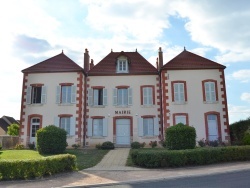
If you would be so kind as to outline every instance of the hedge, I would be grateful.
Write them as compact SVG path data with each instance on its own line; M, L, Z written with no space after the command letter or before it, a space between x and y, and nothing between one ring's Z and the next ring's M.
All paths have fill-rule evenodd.
M46 175L50 175L61 172L70 171L76 170L76 156L74 155L66 154L62 154L60 155L50 156L40 159L18 160L0 160L0 180L26 179L45 176Z
M182 150L169 150L165 149L159 150L154 150L140 149L131 151L131 157L134 164L143 167L151 168L168 167L176 167L187 166L202 165L218 163L225 162L239 161L243 161L250 160L250 146L231 146L227 147L207 148L202 148Z

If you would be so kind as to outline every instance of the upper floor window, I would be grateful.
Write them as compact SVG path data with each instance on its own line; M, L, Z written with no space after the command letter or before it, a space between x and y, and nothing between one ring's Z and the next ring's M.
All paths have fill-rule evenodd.
M215 80L204 80L203 82L202 80L203 94L203 101L210 103L214 103L214 102L218 101L217 83L217 81Z
M187 94L186 85L186 81L172 81L171 86L172 84L172 101L178 103L185 103L187 100Z
M132 88L128 88L129 87L125 88L117 88L113 89L113 105L124 106L132 105Z
M128 73L128 61L126 60L121 60L121 59L117 61L117 73Z
M60 84L60 86L57 86L56 97L56 103L68 104L71 103L76 103L76 86L75 86L72 84Z
M147 117L139 118L139 126L138 124L139 132L139 136L158 136L159 134L159 127L158 118L155 118L152 116L153 117L149 116L145 116Z
M88 105L91 106L102 106L107 105L107 89L98 87L95 87L88 89Z
M97 117L93 117L88 119L88 127L87 132L88 136L99 137L107 136L108 133L107 118L101 117L103 116L99 116Z
M154 92L154 86L141 86L141 105L153 105L155 103L154 98L155 93Z
M75 118L71 115L67 114L63 114L56 117L55 117L54 121L54 125L63 129L66 131L68 136L71 135L69 136L74 136L75 134L75 129L76 125Z
M42 104L46 103L46 87L40 84L32 84L32 85L27 87L27 93L26 98L27 104Z

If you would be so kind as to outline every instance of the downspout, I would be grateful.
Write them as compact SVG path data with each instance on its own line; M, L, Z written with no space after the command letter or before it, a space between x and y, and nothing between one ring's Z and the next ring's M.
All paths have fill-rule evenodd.
M160 81L159 85L160 99L160 115L161 129L161 140L165 139L164 138L164 132L163 127L164 129L163 122L163 115L162 110L163 112L162 103L162 81L161 74L161 70L160 68L158 72L159 76L159 83Z
M83 123L84 124L83 127L83 147L87 146L86 145L86 124L87 120L86 122L87 113L86 110L87 112L87 106L86 108L87 102L86 103L87 97L87 88L86 90L87 86L87 76L88 76L86 72L86 75L84 77L84 110L83 117L84 115L83 120L84 120Z

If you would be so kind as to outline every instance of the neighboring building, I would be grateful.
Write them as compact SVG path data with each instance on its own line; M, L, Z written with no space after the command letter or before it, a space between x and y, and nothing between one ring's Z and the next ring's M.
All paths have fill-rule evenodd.
M2 116L0 119L0 135L7 135L8 128L6 128L12 124L18 124L19 126L19 122L12 117L6 116Z
M75 63L62 53L49 59L23 70L24 76L23 83L20 136L23 144L35 141L35 132L42 127L53 124L65 129L68 133L67 141L70 146L75 143L93 147L106 141L111 141L118 147L129 147L133 141L144 142L148 145L152 141L159 141L163 139L165 129L180 122L195 127L197 132L197 140L204 138L211 140L220 139L224 141L229 141L229 133L224 71L224 66L199 56L185 50L163 66L163 55L160 47L159 52L159 61L156 68L137 52L111 52L95 66L90 58L87 48L84 54L84 69Z

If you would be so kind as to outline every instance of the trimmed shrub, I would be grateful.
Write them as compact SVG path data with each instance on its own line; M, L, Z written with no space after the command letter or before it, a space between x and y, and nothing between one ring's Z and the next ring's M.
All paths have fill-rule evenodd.
M239 145L243 144L242 142L243 136L244 138L244 134L250 127L250 116L249 118L245 120L241 120L230 125L230 134L231 140L233 145Z
M133 149L137 149L141 148L141 144L138 142L132 142L131 145L132 150Z
M195 148L196 144L196 132L194 127L191 127L180 123L178 124L170 127L166 129L165 133L165 137L166 147L171 150L191 149Z
M76 156L68 154L63 154L61 155L51 156L40 159L24 160L0 160L0 180L26 179L28 179L38 177L42 177L46 175L51 175L57 173L68 171L76 170Z
M35 143L33 142L34 143L29 143L28 146L30 150L34 150L35 148Z
M66 143L67 136L67 132L63 129L60 128L53 125L50 125L48 126L38 130L37 133L37 148L39 153L42 154L59 154L64 152L67 146L67 141Z
M204 165L218 163L222 162L243 161L250 160L250 146L230 146L228 147L215 147L217 148L212 147L206 148L206 147L194 149L178 150L167 150L163 149L159 150L144 150L146 149L131 150L131 158L134 164L143 167L151 168L162 167L178 167L185 166Z
M244 135L243 140L242 141L244 145L250 145L250 130L249 130L245 132Z
M103 143L101 147L103 149L108 149L108 150L116 148L114 147L114 143L110 142L111 141L107 141Z

